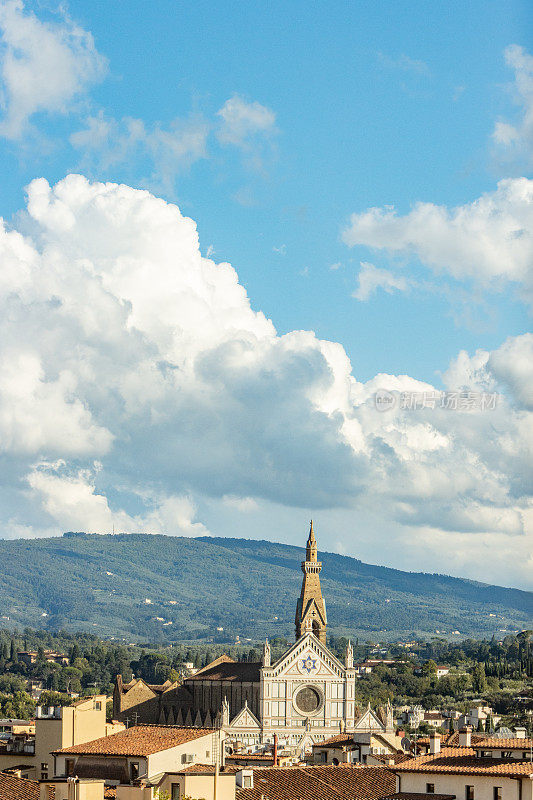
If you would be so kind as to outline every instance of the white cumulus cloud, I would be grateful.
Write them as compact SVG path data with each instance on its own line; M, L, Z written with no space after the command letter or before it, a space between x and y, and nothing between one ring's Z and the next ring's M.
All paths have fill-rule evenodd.
M416 203L411 211L400 216L393 207L372 208L352 215L348 226L343 232L343 240L348 246L362 245L396 254L416 256L422 263L436 272L446 273L460 280L470 280L485 286L495 285L499 282L511 281L521 285L530 294L533 290L533 180L518 178L499 181L496 191L486 193L471 203L453 208L420 202Z

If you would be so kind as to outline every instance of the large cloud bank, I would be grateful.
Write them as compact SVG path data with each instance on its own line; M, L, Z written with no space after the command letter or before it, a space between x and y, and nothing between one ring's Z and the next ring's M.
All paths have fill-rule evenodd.
M295 331L279 337L271 321L253 308L231 265L202 258L196 227L175 205L124 185L94 183L72 174L52 187L42 178L30 183L26 210L0 229L0 456L4 480L0 492L3 535L37 535L66 529L152 531L196 533L206 530L195 516L198 497L246 499L245 504L268 501L301 508L378 508L384 516L429 535L473 533L502 537L524 534L529 520L528 454L532 437L533 376L531 368L532 336L510 339L496 352L461 353L444 376L451 389L503 393L494 409L402 408L402 392L429 392L434 388L407 376L378 375L365 385L357 380L342 345L317 339L313 332ZM396 407L383 413L375 409L374 393L381 388L393 392Z

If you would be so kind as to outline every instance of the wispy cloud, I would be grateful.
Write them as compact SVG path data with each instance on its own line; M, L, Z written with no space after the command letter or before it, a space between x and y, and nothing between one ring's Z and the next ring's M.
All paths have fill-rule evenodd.
M507 65L514 70L515 76L511 89L515 101L520 110L519 117L514 123L504 120L498 120L493 131L492 138L498 148L499 154L504 156L508 160L513 160L520 166L525 165L529 168L533 163L533 57L521 46L514 44L506 48L504 54Z
M207 140L209 132L209 124L202 117L194 116L184 119L175 119L167 127L157 124L148 129L141 119L126 118L119 120L109 117L102 110L95 116L89 117L86 121L86 127L72 134L70 138L71 143L82 155L82 168L94 167L100 170L105 170L114 165L132 161L134 157L148 159L152 166L151 183L171 191L177 175L197 161L207 156Z
M107 70L107 59L98 52L91 34L72 22L64 13L55 22L43 22L25 8L22 0L4 0L0 5L0 33L1 37L0 78L4 115L0 123L0 135L11 140L19 139L30 131L33 117L39 113L68 114L72 109L73 102L86 94L90 86L103 79Z
M238 95L234 96L227 100L217 114L221 121L217 135L219 140L223 144L229 144L239 147L248 148L255 135L272 135L276 130L275 126L276 116L272 110L256 101L248 102Z
M276 116L274 111L256 101L249 102L238 95L234 95L224 103L217 113L219 124L216 134L218 140L221 145L234 147L239 149L242 155L245 166L255 172L264 172L266 160L272 158L274 150L274 138L278 131L276 124Z
M382 65L390 69L419 75L430 75L431 72L429 67L426 62L418 59L414 59L407 55L402 53L397 57L392 57L380 51L377 54L378 59Z
M382 289L386 292L390 294L396 291L407 291L410 285L408 279L403 276L398 276L387 270L377 268L373 264L365 262L361 262L361 268L358 274L358 288L353 292L352 296L361 301L367 301L378 289Z

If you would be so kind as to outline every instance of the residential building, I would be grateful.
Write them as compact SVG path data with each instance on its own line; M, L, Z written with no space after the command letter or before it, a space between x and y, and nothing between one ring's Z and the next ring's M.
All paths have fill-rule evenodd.
M6 739L15 734L24 734L31 735L35 734L35 724L34 720L22 720L7 718L0 718L0 739Z
M191 765L222 765L224 755L223 746L224 734L221 730L167 726L140 725L131 727L110 736L55 750L54 778L104 779L107 785L133 785L142 780L152 782L164 773L172 773Z
M533 800L533 760L531 756L533 741L524 738L506 739L485 738L473 744L470 727L460 732L460 745L456 747L441 746L439 737L433 735L429 754L416 757L394 767L397 778L396 794L391 796L399 800L407 796L412 800L434 800L438 795L461 800Z
M21 733L14 733L4 741L0 741L0 770L24 767L23 772L31 778L44 779L52 775L53 758L50 753L67 746L82 743L103 736L117 728L106 723L106 704L107 698L104 694L82 699L70 706L50 708L38 707L35 720L35 734ZM120 728L124 727L122 723L118 723Z
M501 717L495 713L491 707L484 705L481 703L472 708L465 714L459 716L455 723L456 730L468 726L472 726L473 730L486 731L494 730L499 724Z
M444 726L447 720L447 716L443 712L433 709L434 710L425 711L422 718L421 722L422 722L433 728L439 728Z
M371 731L366 733L340 734L314 745L312 750L313 764L327 764L336 766L343 763L356 764L367 764L373 756L392 756L403 752L401 745L401 738L394 733L385 733L378 731Z
M69 665L69 659L67 655L50 650L44 650L44 660L50 663L55 663L63 665ZM38 659L38 651L22 651L18 653L18 659L29 666L33 665Z

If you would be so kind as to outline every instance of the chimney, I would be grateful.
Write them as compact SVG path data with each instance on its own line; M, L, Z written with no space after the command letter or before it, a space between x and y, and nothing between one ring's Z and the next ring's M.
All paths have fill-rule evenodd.
M254 789L253 780L253 770L244 768L235 773L235 777L236 785L240 788Z
M524 727L515 727L514 732L515 730L515 737L518 739L525 739L526 737L526 728Z
M440 735L433 730L430 735L430 754L436 755L436 754L440 753L440 746L441 744Z
M468 725L464 727L459 731L459 746L464 747L471 747L471 739L472 727Z
M278 738L277 734L274 734L274 738L273 757L273 765L274 767L278 766Z

